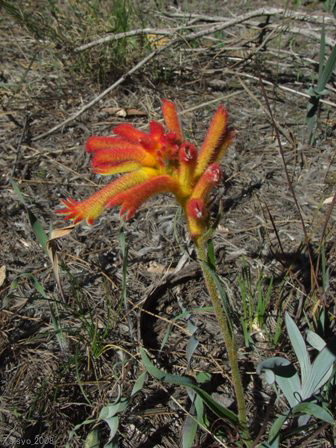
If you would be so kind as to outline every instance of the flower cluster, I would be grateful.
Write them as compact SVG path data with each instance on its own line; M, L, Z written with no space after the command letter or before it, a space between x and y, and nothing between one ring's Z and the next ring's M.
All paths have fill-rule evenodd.
M75 223L86 220L90 225L101 215L104 209L117 205L121 207L120 213L126 220L132 218L140 206L149 198L157 194L167 192L172 193L185 211L190 232L194 239L205 233L208 218L206 207L209 193L221 178L221 169L219 163L234 138L235 134L228 126L228 112L223 106L219 106L212 120L203 144L199 150L191 143L185 140L175 105L171 101L163 100L162 110L166 127L155 121L150 122L148 133L138 130L130 124L121 124L113 129L115 136L93 136L88 139L86 146L87 151L92 154L92 165L95 172L104 175L111 175L125 173L85 200L77 201L70 199L63 200L64 207L56 212Z

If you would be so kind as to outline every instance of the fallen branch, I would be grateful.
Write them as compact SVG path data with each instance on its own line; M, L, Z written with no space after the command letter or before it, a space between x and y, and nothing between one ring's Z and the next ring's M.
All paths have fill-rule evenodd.
M126 73L120 77L117 81L102 92L74 114L69 117L61 123L55 126L49 130L32 138L32 141L36 141L46 137L73 121L93 106L113 90L118 86L125 81L127 77L134 73L140 68L153 58L164 50L171 46L175 43L175 39L163 47L153 51L134 66Z
M181 27L171 30L164 29L146 28L133 30L126 32L114 34L110 34L106 36L86 44L84 44L74 49L74 52L80 52L99 45L115 40L120 40L120 39L139 35L152 34L152 35L173 36L177 30L186 27Z
M271 86L276 89L277 88L287 92L301 96L306 98L310 98L310 95L306 93L284 86L280 85L264 79L260 77L254 76L247 73L235 71L228 69L222 70L221 68L216 70L207 70L204 74L214 74L217 70L223 75L228 74L233 75L236 77L242 77L261 82L265 85ZM321 99L320 102L331 107L336 108L336 103L326 100ZM226 82L219 79L216 83L216 87L226 87Z
M306 14L301 12L279 8L262 8L249 12L250 18L262 15L272 16L273 15L278 15L293 19L294 20L323 24L323 23L327 24L328 23L335 24L336 20L332 15L323 14L319 15L318 14L314 15ZM175 13L164 13L165 16L170 17L183 18L194 19L212 22L218 22L227 21L227 17L219 16L210 16L201 14L193 13L187 13L177 12Z
M169 42L164 46L153 51L134 66L130 70L120 77L117 81L102 92L81 109L61 123L55 126L50 130L32 138L32 141L36 141L46 137L73 121L89 109L126 80L126 78L134 73L152 59L159 54L171 47L181 43L190 41L225 29L248 20L254 17L265 15L283 15L287 17L291 15L297 17L297 13L276 8L259 8L259 9L246 13L215 25L207 29L190 33L183 36L179 36ZM326 101L322 101L327 104L334 106L334 104ZM307 94L299 93L300 95L310 97ZM291 91L287 88L282 89ZM193 15L189 15L189 17L193 17Z

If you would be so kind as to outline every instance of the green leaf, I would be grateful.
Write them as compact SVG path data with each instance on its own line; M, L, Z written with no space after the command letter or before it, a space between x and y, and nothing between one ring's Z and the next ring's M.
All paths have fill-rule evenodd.
M194 401L194 405L198 422L203 425L207 427L208 425L208 421L206 417L203 399L197 394L195 399Z
M207 249L207 254L209 266L214 270L216 269L216 260L214 244L212 239L211 238L208 242Z
M191 448L194 444L195 439L197 432L198 423L195 419L188 415L187 416L184 422L182 430L182 448Z
M10 182L15 193L17 197L24 207L27 207L27 204L21 191L17 183L17 182L10 178L9 181Z
M234 423L234 424L238 424L239 421L237 415L223 406L215 400L206 392L197 385L195 384L195 380L190 377L171 374L165 372L156 367L149 358L143 346L140 350L140 354L144 365L147 371L153 376L159 380L178 385L182 385L186 387L190 387L192 389L201 397L204 402L217 416L221 418L228 419Z
M132 397L140 391L142 390L145 383L147 379L147 372L143 372L138 378L135 383L132 389L131 393L131 397Z
M27 212L29 221L35 235L38 241L44 250L47 255L49 256L47 248L48 237L42 226L40 222L32 212L28 209L27 204L17 183L13 179L9 179L15 193L19 200L25 208Z
M122 396L119 400L114 403L110 404L107 405L102 408L99 415L99 420L105 420L110 418L121 412L125 411L127 409L129 402L129 400L123 397Z
M144 348L142 346L140 349L140 353L142 361L147 371L153 376L158 379L169 383L178 385L191 386L195 384L195 380L190 377L170 374L161 370L155 366L148 356Z
M78 424L70 431L69 432L68 438L68 442L66 443L65 448L70 448L69 442L71 441L76 434L77 431L83 426L91 424L96 422L96 420L94 419L88 419Z
M300 379L295 368L286 358L280 357L273 357L265 360L258 365L257 370L258 375L263 371L270 370L274 376L273 379L278 385L284 394L291 408L298 404L300 401L302 396Z
M40 222L34 214L29 210L27 210L28 216L29 221L32 228L38 241L47 255L49 256L47 249L47 245L48 239L49 239Z
M287 419L289 417L286 415L281 415L279 416L278 416L272 425L269 432L268 442L270 443L274 441L277 438L280 431L283 425Z
M306 346L305 342L298 328L293 320L287 312L285 316L285 321L288 333L291 343L296 355L300 365L302 383L305 384L311 369L311 365L309 355Z
M321 74L319 77L317 88L320 92L321 91L325 88L331 77L336 65L336 45L335 45L332 50L331 54L330 54Z
M323 386L327 382L331 375L333 366L336 360L336 338L333 338L322 350L318 355L315 360L306 383L303 386L303 401L309 398Z
M320 43L319 62L319 69L318 78L319 80L322 78L322 74L324 66L325 56L326 43L325 36L325 25L323 21L322 25Z
M314 403L310 402L304 402L295 406L292 411L296 414L305 414L310 415L316 418L324 421L331 424L334 424L335 422L334 418L329 411Z
M92 430L87 436L85 441L84 448L100 448L100 435L98 430Z
M280 437L277 437L272 443L264 442L261 446L261 448L279 448L280 446Z
M198 372L196 376L197 383L198 385L201 384L206 383L211 381L212 375L211 373L207 372Z
M33 282L35 288L38 293L45 299L49 301L49 297L44 287L43 286L34 275L27 275L27 277L31 278Z
M228 409L223 406L217 401L212 398L209 394L198 386L192 384L191 388L201 397L208 408L219 417L224 419L228 419L229 420L236 425L240 424L239 423L239 420L237 415Z
M190 366L192 357L197 348L199 344L199 342L193 334L189 339L186 348L186 353L187 363L188 369Z
M308 343L314 348L319 351L320 351L326 346L326 342L316 333L310 330L307 330L306 337Z
M115 436L118 430L120 420L119 416L114 416L103 420L108 424L110 432L108 442L111 442Z

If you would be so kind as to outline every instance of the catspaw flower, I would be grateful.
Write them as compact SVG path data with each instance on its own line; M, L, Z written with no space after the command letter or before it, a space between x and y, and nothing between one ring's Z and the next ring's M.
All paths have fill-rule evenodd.
M198 152L194 144L185 140L183 134L176 107L171 101L163 100L162 111L166 128L155 120L149 123L149 132L144 132L127 123L119 125L113 129L115 136L93 136L88 139L86 149L92 156L92 167L96 173L104 175L124 174L111 182L82 202L71 199L62 200L64 207L56 212L75 223L85 220L91 225L101 215L104 209L118 205L121 207L121 215L127 220L132 218L142 204L151 197L160 193L172 193L185 211L191 235L196 238L206 231L208 223L207 200L211 191L221 178L221 169L219 163L236 135L228 126L228 111L220 105L213 118L203 144Z

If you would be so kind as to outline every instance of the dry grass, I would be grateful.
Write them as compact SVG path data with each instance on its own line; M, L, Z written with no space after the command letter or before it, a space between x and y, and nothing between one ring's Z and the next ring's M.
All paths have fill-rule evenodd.
M266 288L272 278L273 284L269 313L261 332L251 335L253 345L242 349L240 355L255 433L259 430L272 393L262 385L254 370L261 359L288 351L286 338L282 336L281 318L287 309L304 330L324 308L330 320L328 331L335 333L335 210L325 226L329 207L323 201L334 194L336 177L335 152L335 79L329 84L330 89L320 110L316 147L307 145L305 117L308 99L302 95L315 77L320 43L304 34L283 31L282 25L318 33L319 22L299 22L274 14L270 19L271 29L262 28L266 20L260 16L207 36L167 49L142 67L98 103L63 128L40 140L33 139L77 112L149 52L148 42L139 37L103 45L75 56L75 47L110 32L120 32L146 26L172 29L184 25L193 18L175 15L170 2L162 2L141 15L130 2L126 24L120 25L104 2L40 2L37 9L35 2L24 2L17 17L8 7L9 2L0 2L2 17L0 22L2 65L0 77L2 105L0 139L3 150L0 158L1 182L1 265L6 266L6 276L0 287L2 302L0 318L1 395L0 408L0 445L7 447L40 437L40 446L82 447L102 407L120 395L128 397L142 369L137 350L142 342L165 368L178 374L187 372L186 347L189 337L186 319L172 320L184 310L209 305L191 243L185 233L184 223L173 202L161 197L147 204L133 221L123 226L115 209L105 214L94 228L80 227L60 244L61 277L65 300L60 296L50 264L33 234L28 219L8 180L15 178L30 209L46 229L62 225L54 213L61 197L84 198L106 181L93 175L82 145L91 134L107 135L113 126L126 120L142 127L151 119L160 119L160 98L167 97L178 102L188 138L200 143L216 104L223 101L230 111L232 123L239 133L234 147L225 161L226 178L213 199L212 215L223 212L214 240L220 267L232 306L240 318L242 308L239 281L243 272L250 271L252 291L261 277ZM180 431L189 406L185 389L160 384L149 379L141 392L130 403L120 422L120 447L180 447ZM232 393L225 366L225 353L213 314L193 314L200 344L192 359L189 375L204 371L214 374L213 391L227 405L232 405ZM289 190L279 147L258 77L273 83L264 87L280 130L284 155L309 240L308 247L297 207ZM119 242L121 229L125 232L129 251L127 263L127 313L121 296L123 260ZM334 447L331 429L315 423L310 430L322 430L304 446ZM320 270L314 282L313 269L324 247L330 278L328 289L322 289ZM181 5L181 11L216 15L216 4L195 1ZM250 11L252 6L243 1L221 7L221 15L227 18ZM115 115L115 108L133 108L147 113L147 117L125 117ZM225 429L228 447L235 447L234 432L221 422L214 422L213 433ZM322 5L312 2L296 11L321 17ZM189 25L189 32L204 30L214 25L203 18ZM198 446L218 446L209 434L201 433ZM107 441L107 426L99 423L101 441ZM80 427L70 440L71 430L89 418L94 422ZM158 352L169 327L173 330L162 351ZM284 401L270 410L272 417L284 406ZM326 22L328 36L332 37L332 20ZM267 6L269 2L253 2L253 7ZM305 435L299 434L295 442L303 443ZM293 440L284 442L283 447L295 446ZM237 332L244 343L238 318ZM51 308L57 320L51 321Z

